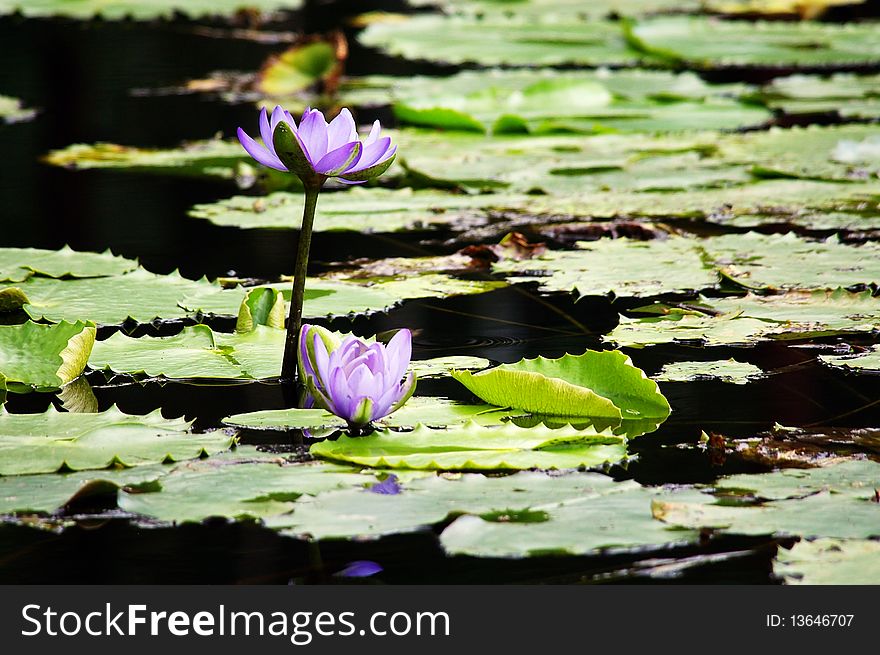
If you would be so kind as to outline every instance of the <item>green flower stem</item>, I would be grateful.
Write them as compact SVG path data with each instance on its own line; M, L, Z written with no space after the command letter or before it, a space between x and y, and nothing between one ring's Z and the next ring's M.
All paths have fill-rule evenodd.
M321 185L306 185L305 192L305 203L299 239L288 319L286 339L281 375L282 381L290 382L295 381L297 366L298 337L302 323L302 313L310 247L316 207Z

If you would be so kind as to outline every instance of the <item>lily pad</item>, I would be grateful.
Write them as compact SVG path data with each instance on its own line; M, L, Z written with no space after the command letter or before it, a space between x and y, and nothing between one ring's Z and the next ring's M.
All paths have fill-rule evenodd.
M656 382L646 377L643 371L633 365L629 357L618 351L588 351L580 355L567 354L557 359L538 357L500 366L474 374L468 371L453 372L453 377L484 401L502 407L511 407L529 412L563 417L649 419L665 419L670 413L669 403L659 391Z
M876 26L870 23L848 23L842 25L810 22L722 21L704 17L676 16L641 20L628 30L628 43L648 57L693 68L714 68L732 66L794 67L799 68L874 64L880 61L880 45L876 38Z
M846 585L855 585L880 584L880 540L847 539L817 539L812 541L800 541L789 550L780 549L774 562L774 573L783 578L786 584L803 584L818 585L823 584Z
M190 424L180 419L163 419L159 410L144 416L124 414L115 408L96 414L61 413L51 408L43 414L0 414L0 475L17 475L54 472L64 469L73 470L101 469L117 466L129 467L195 458L227 450L234 442L234 437L218 432L196 435L188 432Z
M96 331L95 326L81 322L73 323L64 322L54 325L38 324L30 321L21 324L0 326L0 375L4 380L4 389L15 383L39 389L51 389L60 387L78 377L83 371L95 341Z
M580 498L598 499L603 490L618 483L605 476L594 474L552 475L535 472L521 472L516 474L498 477L488 477L476 474L464 474L451 479L434 476L416 478L405 483L401 493L393 495L371 493L361 490L346 490L323 493L311 498L300 498L291 514L270 518L266 523L287 535L320 539L357 539L417 531L444 522L449 517L466 513L479 515L506 514L550 504L561 504ZM649 512L649 506L646 502L644 511Z
M335 48L328 42L319 41L302 45L296 45L269 59L259 72L256 83L258 90L270 96L293 94L308 88L336 71L338 65Z
M119 493L118 504L121 509L162 521L179 523L198 522L211 517L222 517L230 519L258 519L290 512L295 506L294 501L304 495L312 495L341 488L358 487L362 488L375 479L368 475L359 475L355 469L320 463L290 463L277 456L271 457L245 449L237 449L232 455L182 464L159 480L160 489L149 493L128 493L123 490ZM223 489L224 493L218 494L217 489Z
M749 294L741 298L735 297L703 300L692 305L693 309L656 304L638 309L646 316L636 318L622 317L618 326L607 335L606 339L619 345L640 347L655 344L694 341L709 345L746 345L769 339L794 339L856 333L871 333L880 331L880 299L873 297L871 291L856 293L838 289L833 291L791 291L780 295L760 296Z
M485 71L467 71L445 78L430 77L386 78L365 81L371 99L384 79L397 119L406 124L452 130L533 133L671 132L695 130L728 129L764 123L772 117L769 111L757 105L743 103L730 96L731 91L744 89L733 85L713 87L691 73L676 74L658 71L609 71L489 70ZM349 97L357 103L357 90Z
M195 281L184 278L178 274L160 275L138 269L123 275L83 279L64 280L32 277L17 286L28 300L23 308L33 320L64 321L91 321L100 325L119 325L130 319L142 323L147 323L157 319L176 319L186 317L189 313L178 304L185 297L220 288L204 279Z
M846 369L854 372L875 373L880 373L880 346L875 345L865 352L853 356L847 355L842 356L824 355L819 356L820 361L833 367Z
M466 424L438 430L418 425L412 432L377 431L365 437L340 436L337 440L317 442L309 448L312 455L332 460L380 468L393 468L439 470L516 470L536 468L557 469L600 466L626 458L626 441L612 434L571 428L552 429L545 427L520 428L513 425L486 427L469 420Z
M515 201L511 198L499 199L489 195L469 195L427 190L418 192L408 188L396 190L356 187L344 192L324 193L319 200L318 217L314 226L315 231L351 231L380 233L430 229L447 225L464 219L484 216L487 210L499 203L505 206ZM217 225L238 227L244 229L299 229L301 220L304 197L302 193L277 192L264 197L237 196L211 204L196 205L189 213L193 217L206 219Z
M119 20L130 18L137 20L151 20L159 18L173 18L177 13L193 17L232 15L241 10L250 8L266 12L273 12L285 9L289 10L299 8L300 0L196 0L114 0L110 3L105 0L5 0L0 0L0 14L20 12L29 17L62 16L77 19L89 19L99 16L106 20Z
M481 557L523 558L533 556L564 555L596 555L602 553L653 549L696 542L697 535L691 531L672 529L653 519L651 512L651 501L666 496L670 493L643 487L633 482L618 482L597 487L593 492L569 499L556 499L541 505L530 505L530 509L545 511L549 520L539 524L488 520L478 516L466 515L457 519L442 532L440 539L447 554Z
M545 291L574 291L583 296L645 297L671 293L692 292L715 287L720 280L718 273L704 262L705 256L699 241L682 237L641 241L624 238L579 242L576 251L549 251L536 258L518 261L505 260L493 265L493 271L509 274L509 281L538 280Z
M34 275L56 278L68 277L81 278L100 277L123 274L135 270L138 265L136 261L112 254L109 250L103 253L77 252L66 246L58 250L48 250L28 248L0 248L0 282L21 282Z
M480 17L462 15L448 16L424 14L384 21L372 21L360 36L360 41L367 46L380 48L389 54L411 59L422 59L453 64L475 63L483 65L543 65L576 64L592 66L606 64L635 64L639 59L639 54L627 48L619 25L610 21L586 21L577 15L561 16L558 20L496 14Z
M441 398L414 396L402 408L377 423L382 426L398 428L412 428L420 424L429 427L445 427L470 421L483 425L501 425L510 415L517 415L516 411L506 411L490 405L470 405ZM223 419L224 424L239 428L277 430L318 429L327 428L343 428L347 426L345 421L321 409L289 409L263 410L230 416Z
M7 124L31 120L36 114L35 110L26 108L19 99L7 96L0 95L0 123L7 123Z
M727 383L738 384L746 384L751 381L762 378L764 374L760 368L752 364L739 362L732 358L726 360L708 361L677 362L666 364L654 379L663 382L688 382L698 380L715 380Z
M799 75L777 78L762 89L762 96L770 107L795 115L801 114L834 113L843 118L856 119L867 119L880 117L880 75L858 75L850 73L839 73L829 76Z
M57 473L28 475L0 476L0 514L54 514L72 502L93 496L115 494L120 487L129 486L140 486L154 482L171 469L160 464L140 466L128 469L107 470L98 472L92 471L61 474Z

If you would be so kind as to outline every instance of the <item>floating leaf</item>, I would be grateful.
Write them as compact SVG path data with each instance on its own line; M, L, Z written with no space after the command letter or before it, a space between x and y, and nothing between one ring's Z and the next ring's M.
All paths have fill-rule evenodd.
M880 584L880 541L857 539L844 540L838 539L817 539L812 541L800 541L789 550L780 549L774 562L774 573L784 579L787 584L803 584L818 585L822 584L853 585Z
M186 317L189 313L178 304L184 297L199 293L203 293L220 288L204 280L194 281L182 277L178 274L160 275L139 269L123 275L96 278L65 280L32 277L18 286L28 301L23 308L33 320L63 321L91 321L101 325L118 325L129 319L142 323L150 322L156 318L173 319ZM239 310L236 305L233 315Z
M159 480L160 489L149 493L119 493L118 504L121 509L166 522L197 522L212 517L222 517L230 519L256 519L288 513L295 507L294 501L304 495L311 495L347 487L365 487L367 483L374 480L371 476L358 474L355 469L320 463L292 464L277 456L270 456L241 447L229 456L181 464Z
M850 73L838 73L827 77L815 75L795 75L773 79L763 90L762 95L769 107L781 110L788 114L801 114L834 113L843 118L880 118L880 75L858 75Z
M128 467L194 458L227 450L234 442L234 438L221 432L196 435L188 433L189 423L181 419L163 419L159 410L144 416L124 414L115 408L97 414L59 413L51 407L44 414L0 414L0 475L15 475L56 472L64 467L71 470L102 469L116 465Z
M332 73L338 66L335 48L328 42L317 42L294 46L269 59L257 75L256 88L261 92L270 96L290 95L303 90L320 81Z
M381 48L387 53L411 59L422 59L453 64L476 63L483 65L527 65L531 66L565 64L597 65L606 64L632 64L638 61L638 54L627 48L619 25L609 21L586 22L576 15L562 17L558 20L539 20L524 17L500 15L496 13L485 17L447 16L425 14L410 16L401 20L371 22L359 38L364 45Z
M595 467L619 461L626 457L626 441L609 432L599 433L594 430L578 430L570 427L554 429L544 427L520 428L514 425L486 427L469 420L466 424L439 430L418 426L411 432L378 431L364 437L341 436L335 441L322 441L311 445L310 452L315 456L372 467L441 470L511 470L537 468L554 469L586 467Z
M29 475L0 476L0 514L25 513L51 514L57 512L70 503L89 497L110 494L114 497L119 488L125 486L138 486L153 482L168 472L169 467L161 465L146 465L128 469L120 469L97 472L93 471L60 474L56 473Z
M419 424L429 427L445 427L470 421L483 425L500 425L509 417L518 413L506 411L490 405L470 405L449 400L444 398L422 397L414 396L402 408L378 422L379 425L397 428L412 428ZM285 430L335 428L343 428L347 426L346 422L323 410L290 408L288 409L264 410L230 416L223 419L223 423L230 426L251 429Z
M802 67L865 65L880 62L880 46L876 38L876 27L870 23L848 23L843 25L805 22L772 22L720 21L705 17L675 16L642 20L627 30L629 44L649 57L694 68L713 68L729 66Z
M805 20L819 18L830 8L840 6L853 6L863 4L866 0L707 0L704 4L710 11L725 14L745 14L749 15L758 14L764 14L772 16L793 15Z
M312 498L302 498L296 504L292 514L270 518L266 524L292 536L309 536L316 539L359 539L387 534L412 532L441 523L451 516L467 513L481 515L493 513L508 513L549 504L561 504L580 498L598 498L604 489L617 483L607 477L596 474L551 475L534 472L523 472L512 475L491 477L474 474L464 474L451 479L434 476L421 477L405 482L401 493L395 495L377 494L361 490L347 490L322 493ZM645 502L644 508L649 517L649 505Z
M408 188L396 190L356 187L346 191L323 194L320 199L319 216L314 225L315 231L351 231L379 233L431 229L465 219L484 216L486 210L499 203L504 206L511 204L512 198L499 199L489 195L466 195L427 190L418 192ZM217 225L238 227L244 229L299 229L304 199L303 193L277 192L264 197L237 196L214 203L197 205L190 210L190 216L206 219Z
M664 343L696 341L709 345L728 345L749 344L768 339L796 339L840 334L874 332L880 330L880 299L873 297L870 291L855 293L839 289L832 291L793 291L778 295L760 296L749 294L741 298L731 297L700 301L692 306L705 311L678 308L657 304L638 309L647 316L636 318L621 317L620 324L605 337L621 346L641 346Z
M579 242L577 251L549 251L536 258L518 261L505 259L493 266L493 271L510 274L509 281L539 280L544 291L575 291L580 295L609 295L617 297L641 297L714 288L719 281L718 273L705 263L701 243L697 240L679 237L641 241L624 238Z
M646 132L727 129L766 122L772 115L764 108L739 102L730 96L731 92L745 90L742 86L711 86L692 73L675 74L659 71L626 70L612 71L554 71L534 70L503 70L467 71L448 77L367 78L363 99L369 103L384 82L398 120L406 124L449 130L544 133L565 132L593 133L642 131ZM357 104L360 96L356 86L347 97Z
M20 12L29 17L63 16L78 19L89 19L99 16L106 20L119 20L127 18L138 20L152 20L158 18L172 18L177 14L182 14L192 17L217 16L223 15L230 16L241 10L252 9L269 12L285 9L297 9L301 0L184 0L114 0L110 3L105 0L81 0L73 2L66 0L0 0L0 14Z
M567 354L557 359L538 358L521 360L513 364L506 364L475 374L465 371L453 372L453 377L484 401L502 407L508 406L534 413L573 418L580 417L641 419L665 419L670 413L669 404L659 391L656 382L647 378L643 371L634 366L628 356L618 351L588 351L581 355Z
M236 324L236 332L248 332L253 330L256 325L262 325L273 328L284 329L286 304L282 293L277 289L266 287L258 287L248 291L240 307Z
M698 380L716 380L727 383L740 384L746 384L750 381L763 377L764 373L760 368L752 364L739 362L732 358L726 360L708 361L676 362L664 365L660 373L653 379L664 382L688 382Z
M880 373L880 346L875 345L865 352L854 356L846 355L842 356L824 355L819 356L820 361L833 367L843 368L855 372L876 373Z
M40 389L58 388L78 377L83 371L95 341L96 331L94 326L80 322L74 323L63 322L55 325L38 324L30 321L21 324L0 326L0 372L7 386L12 382Z
M529 509L545 511L549 519L541 524L489 521L477 516L466 515L457 519L443 531L440 538L444 549L449 555L519 558L554 555L595 555L602 551L614 552L653 549L696 542L696 536L694 532L671 529L651 517L651 501L669 495L659 490L644 488L633 482L609 482L579 496L553 499L541 505L532 504ZM582 474L578 477L599 477L592 474Z
M69 277L84 278L117 275L132 271L137 268L137 262L120 256L113 255L109 250L103 253L77 252L66 246L58 250L48 250L28 248L0 248L0 281L11 282L21 282L35 274L55 278Z

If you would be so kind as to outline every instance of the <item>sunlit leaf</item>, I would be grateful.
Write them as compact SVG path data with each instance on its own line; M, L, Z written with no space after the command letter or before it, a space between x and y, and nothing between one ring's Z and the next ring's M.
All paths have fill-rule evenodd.
M764 373L760 368L752 364L739 362L732 358L727 360L711 361L676 362L663 365L662 369L653 379L664 382L688 382L698 380L716 380L727 383L740 384L746 384L750 381L763 377Z
M21 324L0 326L0 372L7 388L12 382L39 389L57 388L75 379L83 372L95 341L96 331L95 326L81 322L73 323L64 322L54 325L38 324L30 321Z
M880 584L880 540L849 539L818 539L811 541L799 541L790 550L780 549L774 561L774 573L783 578L787 584L802 584L819 585L824 584L847 585L857 585Z

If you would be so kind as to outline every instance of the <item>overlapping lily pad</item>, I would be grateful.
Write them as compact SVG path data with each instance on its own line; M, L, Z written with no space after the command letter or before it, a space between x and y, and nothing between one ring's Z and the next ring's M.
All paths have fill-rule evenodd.
M719 500L707 495L703 501L685 500L654 501L652 507L655 518L672 525L693 528L715 528L743 534L786 534L805 537L864 538L880 536L880 504L872 501L876 488L880 487L880 465L872 461L854 461L823 468L802 470L795 472L783 471L766 474L733 476L718 483L715 493ZM721 498L745 497L757 498L761 502L719 502Z
M17 475L54 472L64 469L74 470L101 469L117 466L129 467L195 458L227 450L234 442L234 437L221 432L194 434L189 432L190 423L182 419L164 419L159 410L144 416L124 414L115 408L96 414L62 413L51 407L43 414L0 414L0 475Z
M468 371L453 372L454 377L482 400L500 407L510 407L537 414L576 418L625 419L656 419L660 422L669 416L670 406L658 389L656 382L646 377L643 371L633 365L629 357L618 351L588 351L580 355L567 354L557 359L538 358L521 360L513 364L506 364L475 374Z
M576 251L549 251L536 258L519 261L506 260L494 265L493 270L511 275L510 281L539 280L544 291L575 291L580 295L609 295L617 297L645 297L672 293L691 292L713 288L720 280L718 273L706 263L700 243L696 240L679 237L641 241L622 238L579 243Z
M706 361L676 362L664 365L661 371L653 379L664 382L689 382L699 380L715 380L727 383L738 384L746 384L751 381L762 378L764 374L760 368L750 363L739 362L732 358L726 360Z
M838 289L833 291L793 291L778 295L764 296L752 295L706 300L686 308L656 304L641 308L643 315L637 318L621 317L620 323L606 338L621 346L641 346L664 343L695 341L708 345L746 345L769 339L795 339L842 334L880 332L880 299L873 297L871 291L856 293Z
M789 550L780 549L774 562L774 573L784 579L787 584L821 584L852 585L880 584L880 540L846 539L826 539L807 541L799 541Z
M13 123L30 120L35 116L36 112L23 106L22 102L16 98L0 95L0 124L5 123Z
M176 273L165 275L154 274L142 268L123 275L82 279L64 280L32 277L17 286L25 296L26 302L23 307L29 316L36 320L42 319L55 322L62 321L91 321L100 325L118 325L130 319L142 323L149 322L157 318L173 319L186 317L190 313L179 304L183 298L199 293L207 293L220 288L204 279L197 281L186 279Z
M382 494L359 490L346 490L323 493L313 498L301 498L290 515L269 518L267 524L293 536L309 536L316 539L352 539L415 531L444 522L449 517L465 513L498 517L516 515L549 504L563 504L579 498L599 498L608 487L616 484L607 477L595 474L553 475L531 472L522 472L513 475L494 477L466 474L450 479L434 476L416 478L406 482L399 494ZM645 511L649 514L649 505L645 503Z
M136 261L112 254L109 250L103 253L77 252L66 246L58 250L51 250L28 248L0 248L0 282L21 282L34 275L55 278L86 278L118 275L132 271L138 267Z
M852 356L848 355L839 356L831 355L820 355L819 358L822 362L831 366L841 368L855 372L874 373L880 373L880 346L875 345L866 351L862 353Z
M875 64L880 62L880 44L877 39L877 26L872 23L850 23L841 25L807 22L770 22L720 21L702 17L675 16L649 19L637 22L628 32L629 44L649 58L684 65L693 68L714 68L728 66L796 67L800 68Z
M875 118L880 116L880 75L858 75L850 73L838 73L827 77L815 75L794 75L775 79L762 89L762 95L769 106L791 114L833 113L845 118Z
M617 462L626 457L626 443L623 438L613 435L610 430L603 433L572 428L549 428L542 426L523 428L513 425L486 427L470 420L465 424L441 430L419 426L410 432L377 431L365 437L340 436L336 441L323 441L313 444L310 449L312 455L332 460L380 468L398 468L424 470L498 470L589 468Z
M250 8L268 12L273 12L283 9L297 9L301 4L300 0L183 0L114 0L110 3L105 0L0 0L0 14L20 12L29 17L61 16L78 19L90 19L98 16L107 20L119 20L129 18L140 20L150 20L158 18L172 18L178 14L186 15L191 17L231 15L240 10Z
M343 192L323 194L319 202L319 215L314 226L315 231L393 232L434 228L447 225L463 219L483 216L488 209L499 204L506 206L514 202L513 198L498 199L490 195L469 195L427 190L418 192L408 188L397 190L358 187ZM196 205L190 212L191 216L206 219L217 225L239 227L245 229L299 229L304 197L302 193L277 192L264 197L237 196L211 204Z
M81 322L73 323L64 322L54 325L39 324L29 321L21 324L0 326L0 376L3 380L4 391L12 385L18 390L25 388L50 389L57 388L77 378L84 370L95 340L96 330L93 325Z
M578 497L553 499L545 504L529 505L531 512L544 512L546 520L536 523L498 520L491 516L484 517L467 515L457 519L441 533L441 542L447 553L454 555L518 558L552 555L582 555L656 548L692 543L696 540L695 532L673 529L651 518L651 501L670 495L662 490L645 488L633 482L604 483Z
M729 129L763 123L771 118L770 112L759 106L738 101L733 95L744 90L742 85L710 86L692 73L675 74L657 71L607 71L490 70L463 72L447 78L423 77L366 79L363 94L365 102L375 101L383 81L398 119L406 124L444 129L501 133L533 133L575 132L584 133L619 132L671 132L691 130ZM360 96L356 86L348 96L357 104Z
M355 469L320 463L306 464L292 464L279 457L255 452L251 449L241 448L227 457L219 457L180 465L159 480L159 489L150 493L119 493L118 504L124 510L166 522L197 522L212 517L222 517L230 519L259 519L290 512L295 506L295 501L303 495L312 495L349 487L363 488L376 479L368 475L359 475Z

